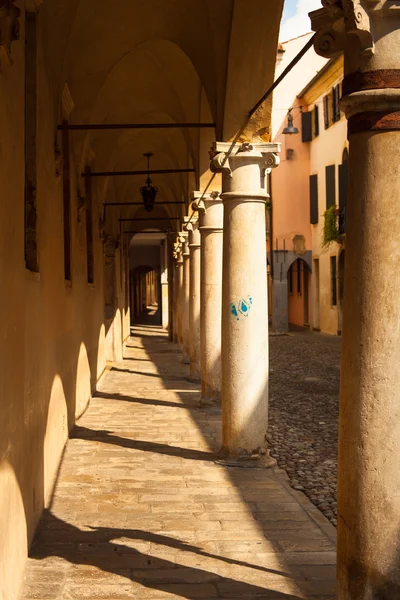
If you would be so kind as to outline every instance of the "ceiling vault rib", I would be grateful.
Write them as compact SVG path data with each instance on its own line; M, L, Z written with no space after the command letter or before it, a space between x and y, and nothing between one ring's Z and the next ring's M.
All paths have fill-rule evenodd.
M146 170L124 171L85 171L80 175L83 177L95 177L118 176L145 175L152 174L168 174L187 173L191 173L195 172L195 169L189 168L184 168L182 169L164 169L152 170L148 171Z
M80 131L105 130L138 129L166 129L199 128L216 128L216 123L211 122L205 123L193 122L191 123L139 123L117 124L111 124L107 123L99 124L73 124L67 123L58 125L58 130L63 131Z

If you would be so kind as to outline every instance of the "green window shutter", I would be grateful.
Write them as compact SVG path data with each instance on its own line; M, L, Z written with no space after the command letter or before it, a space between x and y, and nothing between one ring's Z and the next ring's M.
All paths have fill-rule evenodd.
M317 224L318 222L318 175L311 175L310 178L310 224Z
M301 116L302 124L302 142L311 142L312 140L312 112L303 112Z
M326 167L326 209L336 204L336 193L335 180L336 170L335 165L330 165Z
M319 108L318 104L316 104L313 111L314 115L314 137L318 137L319 135Z

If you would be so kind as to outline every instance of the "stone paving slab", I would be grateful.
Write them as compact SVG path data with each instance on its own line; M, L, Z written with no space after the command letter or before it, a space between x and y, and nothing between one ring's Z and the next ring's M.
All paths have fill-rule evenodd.
M224 467L214 462L220 446L220 416L216 410L199 408L199 386L187 380L189 367L181 364L181 356L159 328L135 327L127 345L125 359L109 372L85 414L78 423L68 444L51 507L43 516L32 547L26 570L21 600L122 600L126 599L171 600L178 598L212 600L226 598L231 600L261 598L268 600L332 600L335 596L335 558L334 529L305 496L290 487L286 472L275 470Z

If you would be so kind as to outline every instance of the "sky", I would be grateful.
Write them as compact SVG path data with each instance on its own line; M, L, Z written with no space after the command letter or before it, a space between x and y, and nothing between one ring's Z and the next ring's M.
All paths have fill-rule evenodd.
M308 15L310 11L322 8L321 0L285 0L284 9L279 40L283 42L311 31L310 22Z

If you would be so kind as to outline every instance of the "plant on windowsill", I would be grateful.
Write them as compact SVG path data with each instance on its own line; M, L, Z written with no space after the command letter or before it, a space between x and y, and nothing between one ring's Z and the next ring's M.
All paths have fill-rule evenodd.
M340 233L338 219L339 213L339 209L336 205L332 205L326 210L324 214L324 218L323 237L322 244L323 248L327 248L332 242L340 243L342 238L342 234Z

